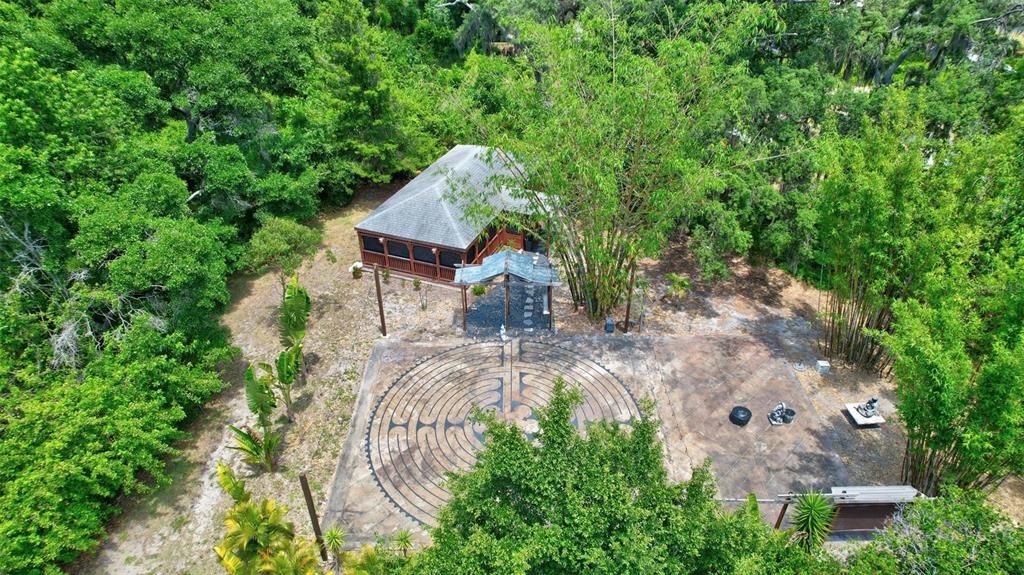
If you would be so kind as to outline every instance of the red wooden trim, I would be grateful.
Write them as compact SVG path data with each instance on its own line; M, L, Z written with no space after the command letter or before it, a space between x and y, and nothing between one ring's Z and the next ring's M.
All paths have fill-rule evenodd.
M460 250L425 242L421 242L366 232L356 229L359 244L361 257L364 265L372 264L392 270L443 282L454 281L455 269L443 266L440 262L441 250L459 254L461 263L467 264L468 248ZM426 247L435 251L435 264L430 264L415 260L414 246ZM409 258L402 258L388 253L388 245L389 241L397 241L405 244L409 252ZM384 247L384 254L369 251L363 248L363 236L378 238Z
M429 247L434 247L447 250L447 251L460 252L464 253L468 251L468 245L462 248L437 244L417 239L383 234L354 228L358 235L362 235L389 240L414 243Z

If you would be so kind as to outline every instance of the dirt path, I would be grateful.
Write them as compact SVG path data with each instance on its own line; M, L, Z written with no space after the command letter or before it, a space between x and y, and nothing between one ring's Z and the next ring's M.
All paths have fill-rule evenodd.
M181 454L168 464L172 483L145 497L127 498L123 513L109 525L109 537L94 556L83 558L72 571L83 574L221 574L213 549L222 534L222 516L229 502L216 483L216 462L227 461L259 497L272 497L289 507L288 517L300 533L311 533L298 481L298 474L307 473L318 507L324 506L339 452L346 436L354 398L352 385L360 378L373 343L379 338L372 274L354 280L346 268L359 258L353 226L402 184L397 184L363 191L350 206L326 214L319 220L325 235L320 251L300 270L300 280L312 297L312 312L306 347L310 378L295 394L296 422L284 425L284 444L277 471L263 474L242 463L237 453L227 448L232 442L226 425L252 424L241 382L246 362L271 361L280 350L277 331L277 313L281 290L276 274L236 278L231 285L233 303L221 319L243 356L223 373L229 387L208 404L188 431L190 438L179 446ZM384 287L389 336L422 340L456 335L454 310L458 309L458 291L427 285L415 292L410 281L393 277Z

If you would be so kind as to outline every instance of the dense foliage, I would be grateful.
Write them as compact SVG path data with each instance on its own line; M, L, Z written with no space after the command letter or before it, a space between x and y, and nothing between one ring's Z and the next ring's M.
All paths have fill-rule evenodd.
M55 0L35 3L0 2L0 320L0 510L0 571L13 573L53 571L94 545L118 495L146 489L165 479L162 468L183 423L221 386L215 367L233 356L216 318L228 300L227 277L234 269L277 269L287 275L316 244L318 235L296 223L314 217L323 201L344 202L359 181L383 179L426 162L443 144L422 136L414 114L393 87L393 70L381 64L386 46L381 31L369 26L363 6L350 0L295 3L288 0L181 2Z
M180 428L221 385L216 366L233 356L216 319L228 300L227 277L235 271L275 271L287 279L320 241L317 230L304 226L325 203L345 203L357 185L420 169L454 143L497 144L524 165L523 188L545 193L544 223L577 302L595 316L614 309L625 297L630 269L680 235L707 277L726 275L725 257L747 254L774 262L832 291L822 310L828 353L873 368L892 369L900 383L901 414L909 429L907 478L932 493L944 482L984 488L1021 469L1021 375L1024 263L1024 64L1020 41L1024 10L1013 0L857 2L418 0L0 0L0 454L0 572L50 572L94 546L118 496L158 484ZM300 351L281 360L288 380L301 363ZM643 549L636 561L661 557Z
M968 575L1024 573L1024 530L985 505L983 497L977 493L966 493L955 489L944 497L917 502L902 510L874 541L858 550L850 560L849 575L896 575L926 573L955 573Z

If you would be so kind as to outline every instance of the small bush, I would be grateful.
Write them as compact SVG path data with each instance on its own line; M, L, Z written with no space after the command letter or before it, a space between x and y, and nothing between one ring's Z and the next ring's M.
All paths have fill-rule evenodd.
M483 296L486 292L486 287L482 285L474 285L472 288L472 294L477 297Z
M665 277L669 282L669 294L678 299L684 298L691 285L689 278L673 272L669 272Z
M412 283L413 287L414 290L418 291L421 289L422 283L420 279L416 278L415 278Z
M383 268L381 274L381 279L382 279L384 283L389 283L390 277L390 272L388 268Z

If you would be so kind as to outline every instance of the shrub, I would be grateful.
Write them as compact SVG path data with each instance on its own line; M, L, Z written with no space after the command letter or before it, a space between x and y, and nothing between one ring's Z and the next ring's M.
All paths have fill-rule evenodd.
M320 231L284 218L271 217L267 219L251 238L243 258L242 265L247 270L260 273L270 270L277 270L285 277L291 276L301 264L304 258L314 253L321 239Z
M665 277L669 282L669 294L678 299L684 298L691 285L689 278L673 272L669 272Z
M477 297L480 297L486 294L486 287L482 285L474 285L471 290L473 295Z

